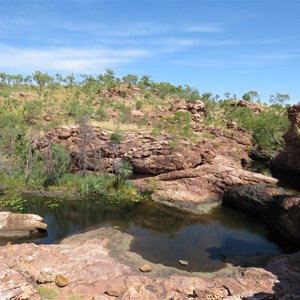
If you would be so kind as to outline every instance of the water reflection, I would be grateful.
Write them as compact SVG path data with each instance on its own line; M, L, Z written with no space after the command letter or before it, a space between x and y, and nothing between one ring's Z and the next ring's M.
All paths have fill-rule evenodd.
M215 271L225 266L224 262L225 256L234 255L254 256L258 253L274 253L289 252L296 249L287 240L278 236L278 232L274 232L260 219L253 215L242 212L226 206L214 208L210 213L197 216L189 214L150 202L140 204L132 203L119 206L100 201L91 200L63 201L48 204L42 199L30 199L27 204L26 212L36 213L42 216L49 227L48 235L42 237L37 241L35 236L33 240L16 240L11 242L31 241L41 244L55 243L61 239L91 227L113 226L118 225L121 230L134 236L131 249L150 261L191 271L201 271L208 272ZM189 262L188 266L180 266L178 260L185 260Z

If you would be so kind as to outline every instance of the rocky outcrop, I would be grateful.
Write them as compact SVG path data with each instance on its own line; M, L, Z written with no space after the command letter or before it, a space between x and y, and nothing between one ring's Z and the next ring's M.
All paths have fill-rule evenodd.
M174 112L181 111L186 111L190 112L192 116L192 120L195 122L199 122L205 115L207 111L205 104L202 101L198 100L194 101L190 101L174 100L171 104L170 111Z
M38 231L39 232L43 232L47 231L47 224L43 222L43 218L37 215L33 214L22 214L7 212L0 212L0 237L11 237L18 236L18 237L31 235Z
M52 142L57 142L64 146L68 151L72 158L73 169L76 171L83 167L87 170L99 172L105 170L111 172L115 163L123 159L129 161L134 173L149 174L156 175L169 172L194 168L198 166L209 162L219 153L233 157L239 160L247 157L247 148L251 143L249 135L245 133L235 132L224 134L217 130L211 130L210 137L206 138L200 135L197 143L194 143L179 139L174 140L171 135L163 134L155 137L145 133L127 133L117 134L118 141L114 138L113 133L102 129L96 126L90 126L84 127L76 125L69 127L56 127L46 135L47 138L33 142L33 146L42 151L46 151Z
M129 265L120 260L123 255L116 255L108 249L110 241L106 239L86 240L85 233L73 238L61 245L36 245L32 244L12 245L5 247L0 247L0 259L1 263L0 276L0 299L40 299L36 291L38 285L56 290L58 294L58 299L67 299L72 295L86 299L111 299L115 297L122 299L199 299L203 300L214 299L255 299L256 295L260 299L279 299L284 296L288 299L295 299L300 296L299 285L300 274L299 270L300 252L287 256L283 255L272 258L265 269L252 267L246 268L229 266L227 271L220 274L215 274L210 278L206 275L196 273L192 274L159 265L151 264L154 272L144 273L139 272L139 262L133 261ZM69 283L64 287L55 286L55 279L58 275L63 276ZM99 236L99 231L95 230L95 235Z
M171 172L147 179L140 179L135 181L136 185L147 191L147 187L151 191L155 185L155 189L152 195L153 200L161 202L168 205L191 211L195 213L201 213L203 208L202 205L205 203L219 203L224 192L234 186L239 186L244 184L267 183L277 183L276 179L242 169L239 163L232 158L219 155L212 159L211 164L204 164L195 168Z
M230 204L256 214L264 218L277 227L283 234L296 241L300 242L300 196L290 195L279 189L275 186L261 185L244 185L239 187L234 187L224 194L223 202Z
M252 101L240 100L233 100L230 102L230 106L235 107L245 107L250 108L253 112L257 114L263 111L263 107L257 103L251 102Z
M282 152L276 157L270 161L270 166L274 168L291 171L295 172L300 173L300 104L296 104L288 108L288 117L291 123L291 126L287 132L283 136L285 143L285 151Z
M123 160L129 161L134 173L144 174L143 179L135 181L136 186L143 191L152 193L153 199L172 206L200 212L197 207L205 202L219 203L222 195L229 187L250 183L276 183L275 179L244 170L241 166L241 160L247 160L248 156L247 148L251 143L249 134L241 130L229 130L225 132L215 128L197 127L197 143L179 139L174 141L170 135L162 134L155 137L145 133L123 133L119 136L95 126L88 126L84 129L80 126L72 126L70 127L57 127L48 133L47 139L41 140L35 143L35 147L44 151L50 146L51 142L58 142L68 150L73 160L73 170L77 171L84 165L86 170L97 172L105 171L112 171L117 164Z

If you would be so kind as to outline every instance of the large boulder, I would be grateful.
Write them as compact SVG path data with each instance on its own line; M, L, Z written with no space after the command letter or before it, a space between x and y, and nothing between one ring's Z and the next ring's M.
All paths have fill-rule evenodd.
M163 203L167 205L191 211L195 213L201 213L203 210L203 204L208 203L217 204L221 202L223 193L232 187L246 184L269 183L275 183L278 181L271 177L245 170L241 166L239 162L227 156L219 155L212 159L211 163L204 164L192 169L171 172L146 179L135 180L135 184L143 190L151 192L155 186L155 188L152 194L152 199Z
M261 216L277 227L283 234L300 243L300 197L296 195L290 195L282 190L278 189L278 187L273 185L257 185L250 184L232 188L225 193L223 197L223 202L240 208Z
M47 231L47 224L43 222L43 218L35 214L23 214L7 212L0 212L0 237L28 236L37 232L43 232Z
M287 132L283 136L285 143L285 151L283 151L276 157L270 161L270 166L274 168L291 171L295 172L300 173L300 104L296 104L288 108L288 117L291 123L291 126Z

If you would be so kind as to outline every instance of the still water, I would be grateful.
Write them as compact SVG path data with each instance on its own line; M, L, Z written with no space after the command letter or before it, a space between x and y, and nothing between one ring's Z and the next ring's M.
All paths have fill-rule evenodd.
M92 227L117 226L123 231L134 237L130 250L136 252L149 261L192 271L212 272L225 267L224 260L229 257L242 256L248 258L263 254L287 253L296 250L294 245L280 235L277 230L275 232L261 219L253 215L225 206L220 206L212 209L210 213L199 216L193 216L149 201L142 203L119 206L92 200L63 201L59 200L31 199L24 204L25 212L40 214L48 225L49 230L47 235L36 236L31 239L16 240L12 242L34 242L38 244L48 244L55 243L64 238ZM188 260L188 266L180 266L178 260ZM7 240L0 240L0 244L6 244Z

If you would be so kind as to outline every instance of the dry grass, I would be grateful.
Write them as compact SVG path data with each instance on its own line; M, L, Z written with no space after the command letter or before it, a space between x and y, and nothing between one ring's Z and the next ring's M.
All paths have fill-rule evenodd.
M103 121L98 121L92 120L91 123L91 125L99 126L100 128L114 132L116 131L121 132L129 132L127 131L136 132L147 132L149 131L149 127L143 126L138 126L137 124L131 123L117 123L113 120Z

